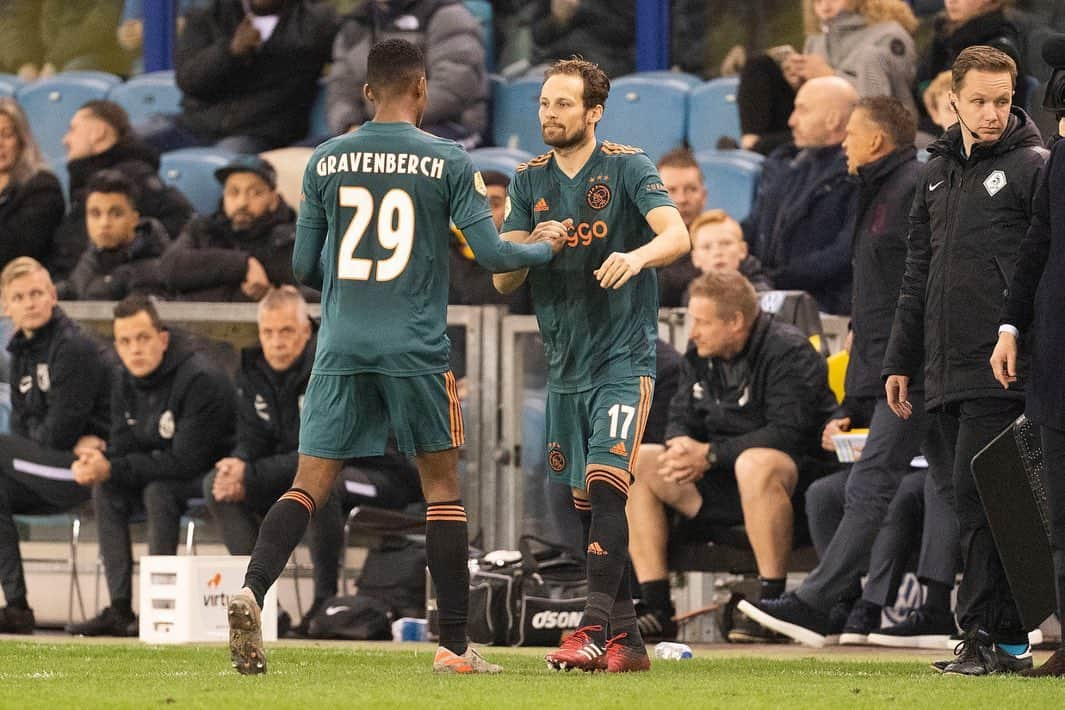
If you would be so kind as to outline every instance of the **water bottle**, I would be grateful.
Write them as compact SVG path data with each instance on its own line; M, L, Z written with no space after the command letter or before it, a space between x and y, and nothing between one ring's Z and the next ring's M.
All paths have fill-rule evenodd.
M693 658L693 653L690 647L686 644L671 642L661 642L656 645L654 649L654 655L657 659L668 660L687 660Z

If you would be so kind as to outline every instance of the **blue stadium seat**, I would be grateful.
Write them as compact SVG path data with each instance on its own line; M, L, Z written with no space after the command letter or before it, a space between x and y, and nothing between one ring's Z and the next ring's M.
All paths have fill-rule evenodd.
M688 104L688 142L694 151L699 151L716 148L719 137L730 137L738 143L741 137L738 106L736 102L739 80L735 77L727 77L713 80L692 89Z
M493 9L491 4L485 0L464 0L463 4L480 23L481 25L485 49L486 71L492 73L495 69L495 46L493 20Z
M494 84L493 109L493 141L496 146L521 149L537 154L544 152L545 148L542 138L538 115L538 104L542 80L539 76L520 79L505 85Z
M333 136L333 132L327 123L326 104L327 84L326 79L323 77L318 80L318 90L310 111L308 133L306 137L309 140L320 141Z
M689 88L684 82L672 79L659 79L640 76L630 76L611 81L611 91L606 110L596 132L599 138L643 148L652 160L656 161L666 152L681 145L684 141Z
M23 86L15 94L26 113L41 150L49 160L64 158L66 154L62 139L69 126L70 119L83 104L90 100L106 98L109 91L115 83L96 76L82 76L80 72L69 72ZM97 72L91 72L105 76L112 76Z
M188 148L164 153L161 157L159 172L164 182L179 189L188 199L198 213L208 215L217 211L222 193L222 185L215 179L214 171L228 163L235 154L214 148Z
M108 98L122 106L128 112L131 122L135 125L143 122L154 114L172 114L180 112L181 92L176 83L173 71L158 71L135 76L128 81L112 87L108 94Z
M120 76L107 72L96 70L72 70L59 73L57 76L62 78L79 79L89 79L98 80L109 84L113 86L122 83L122 79Z
M703 174L707 189L707 209L719 208L725 210L734 219L742 221L749 213L756 191L761 170L761 166L740 158L729 155L735 151L720 151L712 150L696 153L695 157Z
M635 77L659 80L665 79L670 80L680 81L684 83L691 89L695 88L703 83L703 79L698 76L684 72L668 70L649 70L626 75L617 78L611 81L613 82Z
M496 148L489 147L472 150L469 154L477 171L494 170L512 177L518 164L531 160L534 156L527 152L518 149Z
M1018 78L1018 82L1024 82L1027 90L1027 105L1024 107L1027 113L1034 116L1041 108L1041 102L1043 93L1042 89L1042 85L1038 77L1029 75Z
M740 149L731 150L723 151L725 154L736 159L745 161L757 166L761 166L764 162L766 156L758 152Z
M0 73L0 96L14 96L18 89L26 83L15 74Z

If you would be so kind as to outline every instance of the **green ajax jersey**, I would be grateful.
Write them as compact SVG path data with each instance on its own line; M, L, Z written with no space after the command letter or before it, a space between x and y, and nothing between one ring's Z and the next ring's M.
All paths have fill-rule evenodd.
M647 243L656 236L644 218L653 208L673 204L652 162L641 149L602 140L580 172L572 180L558 167L551 152L519 166L509 188L508 211L502 231L531 231L539 221L573 219L574 229L566 245L549 264L529 269L533 300L549 366L549 386L554 392L581 392L620 378L655 374L658 296L655 270L645 269L618 290L601 288L593 274L612 252L629 252Z
M399 376L444 372L448 369L449 344L445 334L449 264L449 218L460 230L491 216L483 183L464 150L455 142L433 136L407 123L371 122L364 123L356 132L334 138L320 145L311 156L304 178L297 233L311 236L296 241L297 258L316 257L302 252L320 250L323 314L313 372L320 374L377 373Z

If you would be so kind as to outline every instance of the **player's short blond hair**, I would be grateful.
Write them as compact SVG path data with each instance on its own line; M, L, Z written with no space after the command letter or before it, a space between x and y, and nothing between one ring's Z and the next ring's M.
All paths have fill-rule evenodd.
M26 256L22 256L15 259L8 263L0 273L0 297L2 297L11 283L19 278L42 271L48 276L49 283L51 283L50 276L44 266L34 258Z

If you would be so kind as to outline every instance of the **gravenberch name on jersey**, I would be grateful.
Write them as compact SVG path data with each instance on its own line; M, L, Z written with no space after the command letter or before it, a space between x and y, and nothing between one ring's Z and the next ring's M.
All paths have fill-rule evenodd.
M340 172L386 174L399 174L418 175L438 179L442 179L445 163L444 159L405 153L359 152L346 152L324 156L317 161L316 170L317 174L322 177Z

